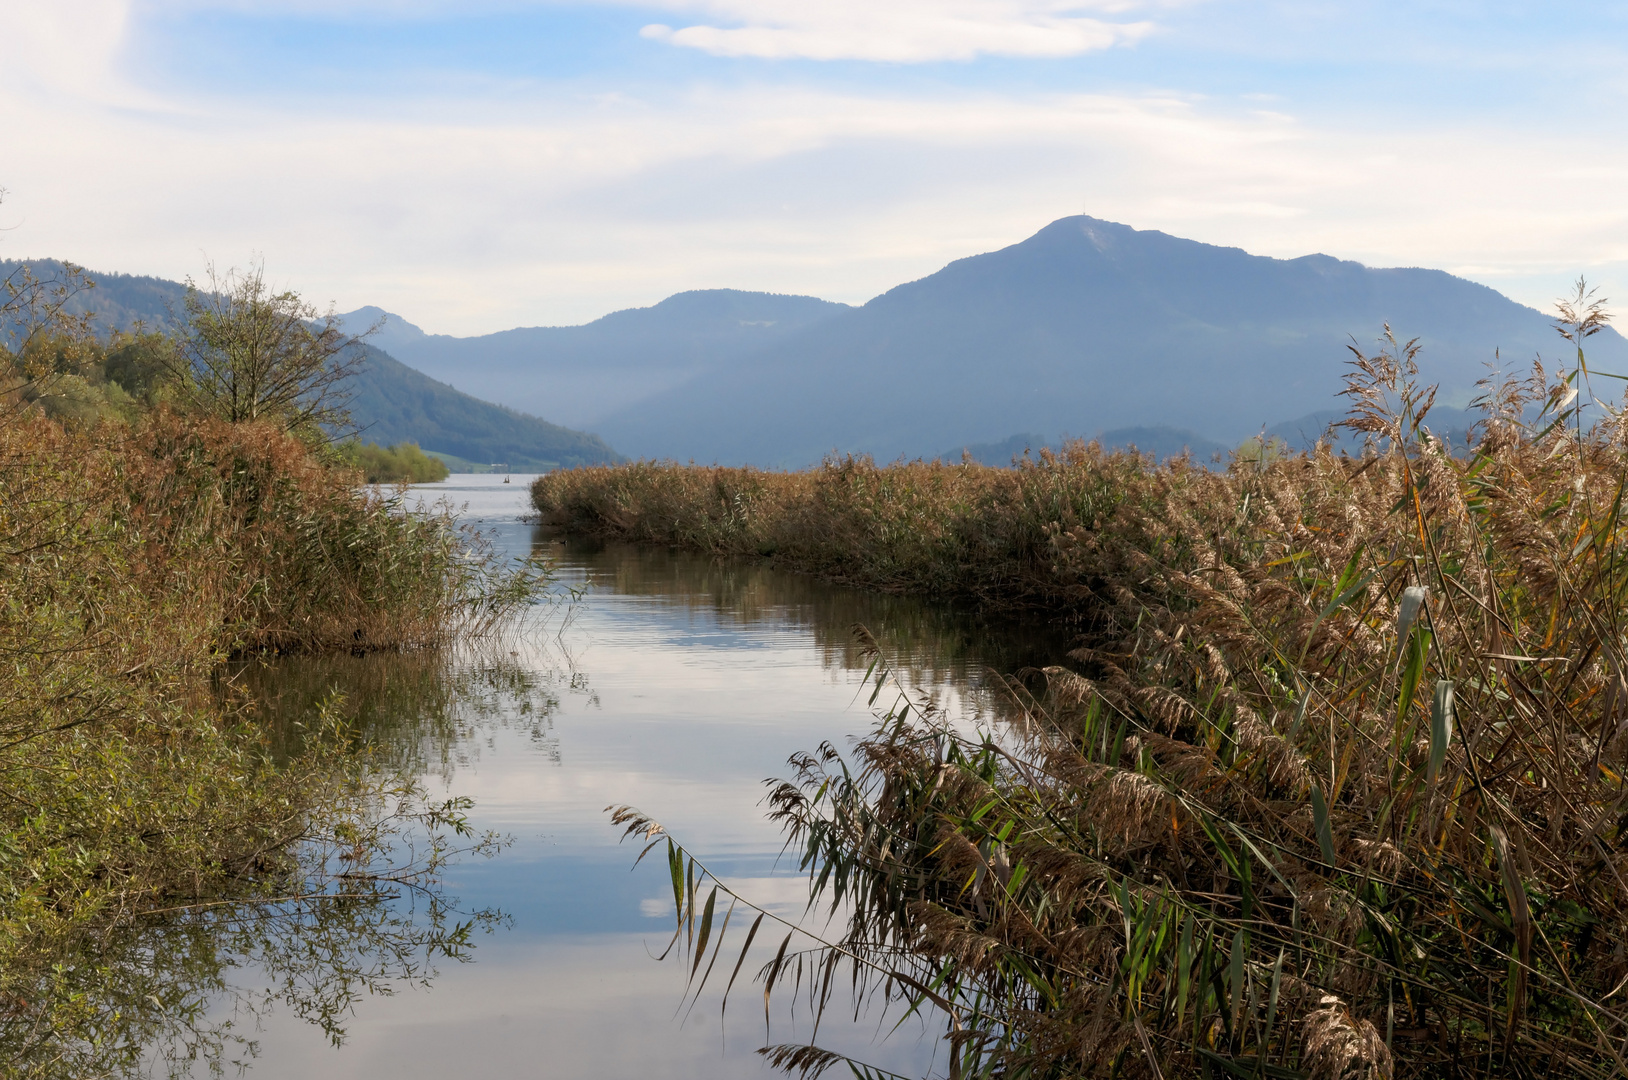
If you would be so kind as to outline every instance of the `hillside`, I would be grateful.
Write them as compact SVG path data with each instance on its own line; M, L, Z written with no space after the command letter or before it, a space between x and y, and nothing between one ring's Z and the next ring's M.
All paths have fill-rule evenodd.
M447 454L472 463L505 463L516 471L544 471L555 467L614 462L621 459L600 437L556 425L529 415L474 398L409 367L377 348L365 345L366 365L354 381L350 410L361 439L387 445L409 440L434 453Z
M515 408L547 413L562 423L590 427L608 413L646 403L658 407L663 394L724 364L774 344L849 308L815 298L721 289L682 292L649 307L618 311L580 326L519 328L471 338L429 334L401 317L370 306L344 315L346 328L357 333L385 317L385 326L371 341L406 364L478 397L506 402Z
M387 445L410 440L427 450L478 463L504 462L517 470L541 470L554 467L617 461L620 456L598 437L554 424L516 410L478 399L405 365L382 349L363 345L367 363L351 383L350 418L363 439ZM181 311L185 285L160 278L93 272L96 288L79 299L78 310L93 310L104 330L126 329L140 321L150 329L173 329L174 313ZM51 260L28 260L42 277L60 272L60 265ZM14 270L19 263L0 261L0 278Z
M621 409L595 427L629 455L768 465L804 465L833 450L870 453L884 460L977 443L997 443L1017 432L1081 434L1129 428L1163 428L1226 445L1318 412L1334 410L1351 340L1371 348L1388 320L1400 336L1421 338L1423 376L1443 384L1442 405L1462 407L1499 351L1506 369L1523 369L1534 355L1556 358L1565 352L1547 317L1486 287L1432 269L1374 269L1322 255L1278 260L1086 217L1057 220L1019 245L965 259L696 376L654 400ZM1605 370L1628 370L1628 342L1609 330L1591 340L1591 353Z
M354 418L377 440L408 439L470 461L569 462L614 459L606 443L514 410L542 411L573 426L591 426L631 456L771 466L804 466L831 452L872 454L880 460L961 452L1005 464L1018 444L1083 436L1164 456L1189 448L1201 460L1263 431L1305 446L1344 410L1339 392L1353 341L1372 352L1387 322L1401 338L1419 337L1423 377L1442 386L1435 424L1457 435L1474 419L1462 412L1495 359L1507 372L1523 371L1535 355L1555 360L1567 353L1549 318L1488 288L1434 269L1376 269L1322 255L1279 260L1081 216L1058 220L1018 245L963 259L854 308L807 297L728 290L682 292L650 307L616 312L582 326L521 328L467 339L434 334L374 307L343 316L352 331L385 319L373 342L382 358L357 386ZM105 275L93 299L114 325L162 324L182 287L160 279ZM1590 341L1591 356L1603 371L1628 371L1628 341L1610 329Z

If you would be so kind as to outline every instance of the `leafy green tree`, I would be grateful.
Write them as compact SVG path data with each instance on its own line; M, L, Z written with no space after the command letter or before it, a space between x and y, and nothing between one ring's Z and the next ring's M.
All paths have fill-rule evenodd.
M353 441L342 445L340 449L344 460L362 471L367 483L433 483L446 479L450 471L443 461L425 454L415 443L405 442L386 447L371 442L364 445Z
M0 276L0 423L9 420L42 396L50 396L62 377L76 375L94 347L94 312L87 310L81 296L96 286L82 268L70 263L61 263L57 273L41 277L28 263ZM6 191L0 188L0 201Z
M185 324L169 365L181 399L233 423L266 419L302 436L311 437L348 423L346 380L363 366L358 337L345 332L331 307L324 314L292 290L278 291L266 283L263 265L256 263L246 271L230 270L223 277L210 265L206 289L189 280L184 304Z
M127 394L150 403L162 396L168 386L169 372L176 366L175 341L165 334L150 332L139 326L133 332L115 335L106 346L103 362L103 375L107 381L118 384Z

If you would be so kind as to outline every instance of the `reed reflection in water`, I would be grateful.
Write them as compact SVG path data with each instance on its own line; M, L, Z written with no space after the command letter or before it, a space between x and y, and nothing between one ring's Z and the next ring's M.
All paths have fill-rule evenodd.
M953 710L993 720L1000 706L982 674L1059 661L1067 642L1053 634L994 625L918 600L830 587L812 579L673 551L562 541L499 512L485 511L499 543L555 557L563 584L583 590L582 599L494 655L288 660L240 675L284 726L335 690L388 760L415 766L439 792L474 798L473 824L513 834L515 845L495 860L454 865L445 886L470 908L500 908L507 926L475 941L471 963L446 965L431 987L359 1004L347 1027L347 1044L335 1052L317 1033L281 1012L264 1021L256 1075L347 1076L543 1075L554 1077L763 1077L771 1072L751 1051L766 1041L760 993L738 984L723 1023L715 994L681 1017L682 972L651 959L672 932L671 886L656 859L630 872L636 849L620 846L603 810L608 804L633 803L661 819L742 891L791 916L802 911L807 885L779 857L782 839L761 813L762 780L783 774L787 755L867 731L872 718L858 692L865 667L850 630L866 625L910 682ZM911 1024L881 1041L891 1023L872 1013L843 1028L834 1012L821 1024L820 1042L883 1066L919 1076L930 1064L938 1031ZM791 1015L787 996L774 1005L772 1042L808 1038L807 1010ZM460 476L476 501L495 493Z

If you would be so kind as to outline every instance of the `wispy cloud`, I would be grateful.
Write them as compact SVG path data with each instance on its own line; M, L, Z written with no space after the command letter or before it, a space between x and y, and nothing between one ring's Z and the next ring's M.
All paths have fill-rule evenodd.
M1070 0L893 0L881 4L864 0L827 0L818 4L799 0L708 0L702 3L669 5L679 9L696 9L729 25L700 24L678 27L652 23L641 30L645 37L722 56L776 59L857 60L912 63L994 56L1039 58L1075 56L1137 41L1155 28L1151 21L1114 21L1100 17L1105 9L1123 11L1125 4L1087 6Z
M119 78L117 61L128 34L131 13L129 0L85 0L68 5L20 4L10 7L3 15L7 40L6 74L0 77L0 87L25 85L63 97L109 104L127 100L135 91Z
M60 255L103 269L179 276L261 251L278 277L344 309L377 302L441 333L582 320L690 287L739 286L859 301L961 256L1015 242L1059 215L1087 213L1281 257L1319 251L1372 263L1459 267L1530 302L1545 303L1576 270L1628 279L1628 214L1607 197L1628 184L1628 144L1614 137L1583 138L1548 115L1527 124L1489 113L1423 117L1391 111L1313 108L1285 82L1237 80L1249 90L1222 94L1166 56L1140 84L1075 87L1090 66L1170 48L1176 29L1063 66L1070 78L1043 83L981 78L955 84L940 70L845 66L744 64L637 39L646 18L734 29L874 38L873 55L956 54L959 26L1077 19L1166 21L1189 9L996 3L903 7L922 16L908 28L871 21L851 0L831 0L831 14L801 16L789 5L722 0L650 0L608 30L636 54L622 69L552 80L531 74L495 79L397 80L390 94L328 92L287 77L242 88L214 63L206 80L143 67L151 33L192 33L175 0L85 0L72 6L30 5L8 24L10 62L0 69L0 185L12 192L0 215L4 254ZM208 0L294 43L225 60L276 72L344 12L387 21L396 17L381 0L332 0L313 22L256 22L312 0ZM449 25L443 0L421 0L408 8L433 37ZM682 60L680 76L650 74L651 57ZM356 63L389 73L390 54L360 51ZM163 57L214 47L180 39ZM482 10L548 6L479 0Z

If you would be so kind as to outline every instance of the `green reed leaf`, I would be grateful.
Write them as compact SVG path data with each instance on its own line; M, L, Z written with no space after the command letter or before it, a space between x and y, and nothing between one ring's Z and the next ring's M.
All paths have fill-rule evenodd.
M1246 932L1242 927L1235 932L1231 948L1229 971L1229 989L1230 993L1229 1012L1231 1016L1231 1028L1236 1031L1240 1021L1240 1013L1243 1003L1243 989L1245 981L1245 966L1247 945Z
M1397 702L1398 739L1402 739L1402 728L1422 678L1428 653L1428 631L1417 625L1407 639L1407 647Z
M675 904L675 916L682 924L684 907L683 870L683 857L681 851L670 839L668 845L668 857Z
M1263 1073L1268 1054L1277 1014L1283 969L1286 953L1285 947L1280 947L1273 969L1268 998L1266 1021L1258 1052L1258 1059Z
M706 984L721 952L727 933L727 929L737 902L732 898L718 933L717 941L713 951L712 959L703 973L695 992L697 1001ZM709 919L704 922L702 944L699 954L704 955L707 932L710 927L710 917L713 897L708 897ZM717 891L715 887L713 891L714 898ZM691 977L693 978L694 972L693 967Z
M725 990L721 1007L721 1013L727 1009L728 996L737 978L765 916L761 911L749 929ZM720 939L720 948L722 943Z
M1433 700L1430 747L1427 778L1433 785L1440 773L1452 737L1455 719L1454 684L1451 680L1443 679L1437 681Z
M686 878L685 903L687 914L687 945L693 950L695 927L696 903L695 897L697 884L695 875L696 865L695 859L691 858L688 862Z
M1323 792L1317 783L1312 783L1311 788L1311 798L1315 830L1324 862L1333 868L1336 863L1329 811Z
M1178 962L1177 981L1176 1022L1179 1026L1185 1017L1187 1001L1190 989L1194 923L1196 918L1190 912L1184 920L1178 942L1177 957Z
M763 994L765 1027L767 1039L770 1026L770 1002L773 987L784 967L786 951L794 932L789 930L780 944L775 956L763 974L764 989Z

